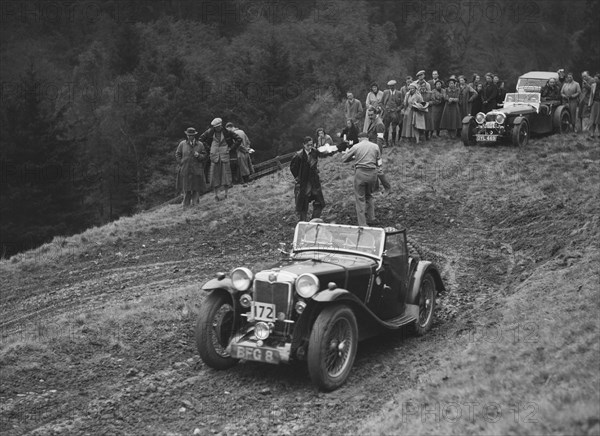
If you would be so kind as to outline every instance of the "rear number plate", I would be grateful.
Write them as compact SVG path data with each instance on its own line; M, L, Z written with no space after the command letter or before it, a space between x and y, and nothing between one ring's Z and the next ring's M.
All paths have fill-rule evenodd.
M276 321L275 305L273 304L258 302L253 302L252 311L255 319L261 321Z
M280 362L280 357L279 352L275 350L258 348L253 347L243 346L232 344L231 347L231 355L233 358L240 359L256 361L268 363L277 364Z
M482 135L478 134L477 136L476 134L476 141L483 142L496 142L498 137L499 136L493 135Z

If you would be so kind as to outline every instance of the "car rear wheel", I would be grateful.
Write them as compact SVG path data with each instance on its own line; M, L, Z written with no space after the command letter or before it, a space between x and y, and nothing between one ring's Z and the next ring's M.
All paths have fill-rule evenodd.
M527 121L522 121L513 127L512 136L512 142L513 146L518 147L523 147L527 144L529 135L529 130Z
M431 273L426 272L422 280L419 292L419 316L414 325L414 330L416 335L421 336L425 335L432 327L434 315L436 291L435 281Z
M220 370L229 368L236 364L238 360L231 357L229 353L225 350L233 334L234 326L234 311L227 294L220 292L214 291L206 297L200 309L195 330L195 334L198 351L204 363L209 367Z
M327 306L320 312L313 326L310 337L307 356L309 373L312 381L319 389L326 391L335 390L345 382L353 365L358 345L358 331L356 318L352 310L344 305Z
M473 120L469 120L471 121L462 125L461 137L462 141L465 146L472 146L476 144L474 130L475 124Z

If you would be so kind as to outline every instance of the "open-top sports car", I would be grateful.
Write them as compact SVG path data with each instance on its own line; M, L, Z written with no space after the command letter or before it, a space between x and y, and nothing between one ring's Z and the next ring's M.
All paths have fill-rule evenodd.
M564 133L569 131L571 126L571 115L569 109L558 100L546 100L541 97L541 90L549 78L558 77L556 73L531 72L520 77L517 86L517 92L506 94L502 107L486 113L480 112L474 116L468 115L462 120L462 141L467 146L483 143L494 143L504 141L510 141L515 146L526 146L530 134Z
M242 359L276 364L294 361L307 361L310 377L315 385L326 391L335 389L344 383L350 372L357 349L358 341L386 331L392 331L408 325L418 335L424 335L432 326L437 295L445 289L438 269L429 261L421 260L418 255L409 254L405 230L342 225L311 222L299 222L296 226L292 250L273 267L255 273L244 267L235 268L229 276L220 273L201 288L208 293L200 308L196 328L196 340L200 355L205 364L216 369L227 369Z

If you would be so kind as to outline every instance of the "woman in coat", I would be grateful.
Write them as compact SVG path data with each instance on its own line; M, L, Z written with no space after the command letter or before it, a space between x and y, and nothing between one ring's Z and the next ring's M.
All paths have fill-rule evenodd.
M420 91L425 109L423 113L425 121L425 141L431 138L433 134L433 121L431 109L429 107L432 101L433 91L428 90L427 86L421 83L420 87Z
M466 81L465 77L461 75L458 77L459 83L459 105L461 121L467 115L471 114L471 109L472 103L477 97L477 93Z
M425 121L424 112L417 109L423 107L423 99L417 88L417 83L413 82L408 87L408 91L405 97L404 104L405 111L402 128L402 136L411 139L415 139L416 143L419 143L420 131L425 130Z
M459 105L459 97L460 91L456 84L456 79L452 76L448 81L448 88L446 89L444 98L446 103L442 116L440 124L440 129L447 130L450 137L454 135L460 136L462 126L462 122Z
M177 161L179 165L176 186L178 192L182 192L184 196L183 203L184 209L192 204L198 204L200 194L203 194L207 189L205 180L204 163L206 161L207 155L203 144L197 140L195 136L197 132L192 126L185 131L187 139L180 142L175 153Z
M370 108L376 109L376 113L381 112L382 105L383 91L379 90L378 83L371 83L371 91L368 93L365 104L365 118L363 131L366 132L368 127L369 121L367 113Z
M441 118L445 104L444 96L443 83L439 80L437 80L434 85L432 92L431 99L429 107L431 114L433 125L433 130L435 130L438 137L440 133L440 126Z

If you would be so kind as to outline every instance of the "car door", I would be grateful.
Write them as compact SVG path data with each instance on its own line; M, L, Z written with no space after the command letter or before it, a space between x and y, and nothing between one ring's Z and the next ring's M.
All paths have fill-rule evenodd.
M406 235L405 230L390 232L386 232L386 239L383 260L383 270L381 276L383 284L377 312L378 316L382 319L388 319L396 317L404 313L408 285L407 281L408 273L408 254L406 244Z

